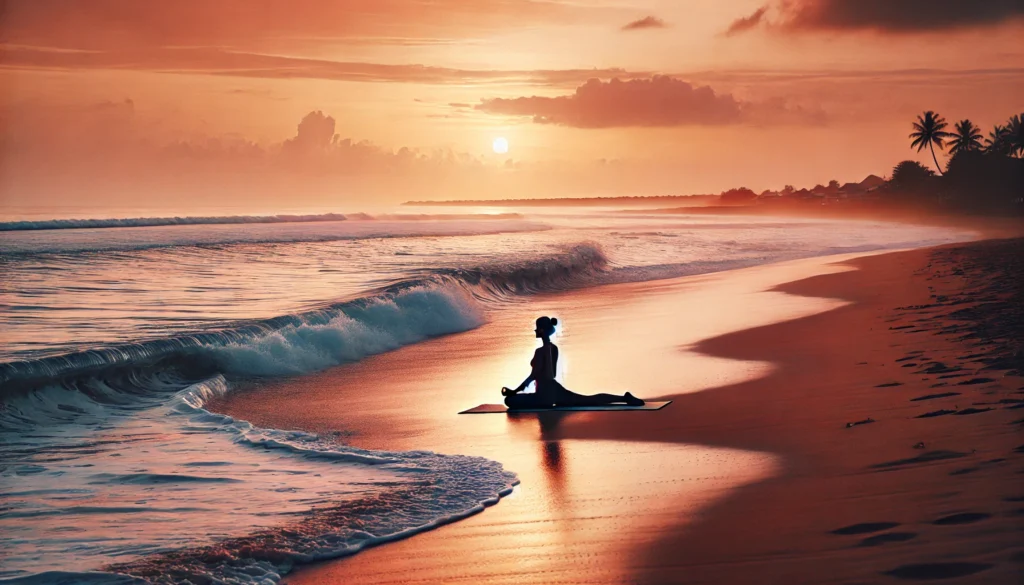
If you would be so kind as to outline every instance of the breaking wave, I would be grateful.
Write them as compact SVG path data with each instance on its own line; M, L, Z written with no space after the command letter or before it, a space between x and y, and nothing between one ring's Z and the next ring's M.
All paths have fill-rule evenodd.
M607 260L596 246L581 244L561 254L529 261L470 269L441 269L389 286L362 297L331 304L313 310L261 320L237 323L227 328L97 348L74 353L0 364L0 387L7 390L124 367L159 367L171 365L198 371L261 376L294 375L321 370L437 336L468 330L483 323L485 305L520 295L568 288L586 281L605 268Z
M152 583L203 582L264 583L277 581L295 564L352 554L366 547L430 529L480 511L511 491L518 479L496 462L476 457L420 452L377 452L344 445L336 436L263 428L206 409L207 403L248 378L303 374L346 363L440 335L471 329L483 323L487 306L529 294L589 284L606 271L607 260L595 245L578 245L551 256L468 269L436 269L365 295L307 311L206 331L0 365L0 498L0 522L12 536L10 562L0 570L0 579L29 582L124 582L125 575ZM67 549L67 527L79 533L74 550ZM110 530L94 531L99 516Z

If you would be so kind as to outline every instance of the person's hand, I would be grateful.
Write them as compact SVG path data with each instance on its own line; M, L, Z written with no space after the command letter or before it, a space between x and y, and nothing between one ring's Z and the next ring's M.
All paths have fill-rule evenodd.
M502 387L502 395L505 396L512 395L517 393L521 391L521 388L520 388L513 390L506 387Z

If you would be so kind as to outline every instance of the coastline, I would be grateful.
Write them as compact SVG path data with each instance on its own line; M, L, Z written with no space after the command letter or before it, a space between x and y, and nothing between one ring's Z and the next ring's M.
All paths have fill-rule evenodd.
M646 210L622 209L624 213L647 213L668 215L773 217L841 221L889 222L915 225L972 229L984 234L986 238L1012 238L1020 235L1022 218L1018 216L965 215L952 213L940 213L933 210L921 209L910 206L881 207L850 205L766 205L718 205L664 208L654 208Z
M960 396L913 402L937 382L910 376L900 362L913 342L948 361L965 352L945 337L909 335L883 325L897 307L926 304L930 282L912 272L927 265L929 249L853 259L854 272L826 257L703 276L544 296L472 332L441 338L303 379L280 382L230 397L212 408L267 426L318 431L351 430L350 442L368 448L425 449L481 455L504 462L523 482L513 495L482 514L354 557L299 569L287 582L630 582L873 581L886 571L928 571L913 566L959 556L978 583L1018 577L1020 551L1006 544L1022 521L1006 478L1015 472L1012 404L974 415L912 419L920 411L937 409ZM453 417L459 409L496 398L486 388L520 375L522 354L531 347L519 321L535 313L555 312L569 325L561 345L571 361L567 386L586 393L602 383L625 383L621 369L634 366L628 378L647 398L670 397L677 402L659 413L575 413L554 417ZM835 536L831 531L864 522L900 523L887 532ZM938 527L929 523L954 513L989 515L973 524ZM977 386L1009 400L1017 390L1012 376ZM888 473L870 467L935 452L958 455L893 465ZM686 324L687 332L667 331L669 317ZM845 424L871 417L876 423L845 428ZM971 445L961 444L964 424ZM642 340L623 349L623 339ZM585 469L595 459L606 464Z

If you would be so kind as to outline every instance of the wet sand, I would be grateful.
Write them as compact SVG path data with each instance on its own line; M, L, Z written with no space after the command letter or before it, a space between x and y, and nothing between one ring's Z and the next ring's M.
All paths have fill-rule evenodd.
M212 407L260 425L342 433L350 444L376 449L421 449L486 456L518 473L522 484L499 504L465 520L341 560L302 568L286 579L290 583L773 583L865 583L958 574L967 583L1018 583L1022 576L1024 513L1019 401L1024 378L1005 375L1008 362L983 362L1008 349L998 320L974 339L944 327L969 323L951 313L971 304L944 305L992 270L975 267L981 276L964 272L965 260L950 253L924 250L865 257L813 259L670 281L613 286L535 298L499 312L490 323L474 331L434 340L317 375L243 391ZM646 398L672 398L675 402L662 411L459 416L454 413L483 402L500 402L496 388L522 380L533 345L531 320L540 314L555 314L565 325L557 340L567 363L562 381L577 392L630 391ZM985 295L1013 295L1012 271L1002 276L1003 289Z

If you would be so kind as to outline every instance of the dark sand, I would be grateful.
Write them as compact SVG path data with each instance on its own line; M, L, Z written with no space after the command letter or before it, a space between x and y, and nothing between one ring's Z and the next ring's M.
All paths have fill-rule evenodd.
M317 375L236 394L211 407L268 427L348 431L351 444L380 449L425 449L487 456L518 472L522 483L512 495L477 516L341 560L303 568L286 580L291 583L886 583L955 576L955 583L1018 583L1024 580L1024 443L1022 436L1024 378L1020 377L1024 245L1017 239L865 257L835 267L836 258L809 260L671 281L616 286L538 298L500 314L478 330L427 342ZM553 312L567 325L558 342L569 364L566 386L584 392L632 390L639 395L676 401L663 411L460 417L455 412L495 398L498 386L518 382L525 372L533 316Z

